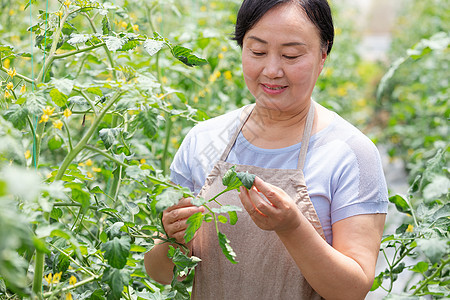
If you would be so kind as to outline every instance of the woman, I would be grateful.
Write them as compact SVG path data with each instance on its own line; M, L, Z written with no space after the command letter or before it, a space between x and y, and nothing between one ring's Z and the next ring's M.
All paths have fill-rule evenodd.
M232 164L240 171L248 171L257 175L254 185L248 192L244 187L239 192L226 194L218 200L224 204L241 205L244 209L236 225L222 227L237 255L238 265L231 265L219 250L214 227L205 223L188 247L202 260L196 270L192 298L200 299L364 299L372 284L387 208L387 191L378 152L369 139L342 118L311 100L312 91L333 44L334 32L330 9L326 0L244 0L237 18L235 39L242 49L242 64L246 85L255 98L255 104L204 122L194 127L184 140L171 167L173 181L190 189L208 199L222 189L221 177ZM179 204L166 210L163 215L163 223L168 235L182 244L188 216L204 209L190 205L190 199L182 199ZM170 283L173 265L167 257L167 244L160 244L147 253L145 260L147 271L154 279L164 283Z

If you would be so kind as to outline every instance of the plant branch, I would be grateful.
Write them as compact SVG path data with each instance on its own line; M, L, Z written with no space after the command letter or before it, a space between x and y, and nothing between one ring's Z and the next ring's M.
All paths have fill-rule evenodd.
M35 82L34 80L18 73L14 76L20 78L32 84L36 83ZM6 73L9 72L7 71L9 70L4 67L2 65L0 70Z
M450 258L445 259L447 260L441 260L441 265L437 268L435 272L428 277L426 279L414 292L412 295L417 295L423 288L427 286L429 282L437 276L439 275L439 274L443 269L450 261Z
M84 149L86 145L94 133L97 129L100 123L105 115L115 102L119 99L123 92L118 90L109 100L104 107L96 117L88 130L72 151L70 151L64 159L61 165L55 178L55 180L60 180L63 176L65 171L69 165L78 154L80 152Z
M52 244L50 244L51 246L59 252L64 255L75 264L77 265L84 271L90 275L96 278L99 278L99 276L90 271L84 267L70 256L70 255L63 250L58 248L58 247Z
M32 289L35 295L37 295L38 299L42 299L42 283L44 267L44 260L45 256L44 252L37 250L36 251L35 266L35 270L34 274L33 283Z
M44 298L48 298L56 294L61 292L65 292L69 291L78 287L86 284L99 279L101 277L99 276L92 276L88 278L78 282L74 284L67 287L65 287L60 290L53 292L48 292L43 294Z
M118 160L108 153L96 148L92 146L87 144L84 148L92 151L104 156L105 157L121 166L126 168L130 166L129 165L125 163Z

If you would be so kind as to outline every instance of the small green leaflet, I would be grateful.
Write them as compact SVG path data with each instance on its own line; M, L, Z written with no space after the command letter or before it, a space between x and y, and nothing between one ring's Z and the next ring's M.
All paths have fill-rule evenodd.
M403 197L399 195L396 195L391 197L390 196L389 201L392 203L394 203L398 211L405 213L411 214L411 211L409 206L407 202Z
M230 241L228 239L223 233L219 232L218 231L218 236L219 244L221 248L223 253L229 261L233 263L234 264L238 263L237 262L235 259L236 255L230 245Z
M201 212L197 212L189 217L186 222L188 226L185 232L184 239L187 245L193 238L197 230L201 227L203 220L203 216Z
M256 176L247 172L239 172L238 171L237 176L245 187L248 189L252 189L250 188L252 187Z
M171 258L177 269L186 273L187 274L189 269L193 268L202 260L197 257L193 256L189 257L182 253L182 251L178 248L175 249L173 246L169 246L168 257Z
M191 67L204 65L208 63L205 59L195 56L190 49L180 46L176 46L171 49L171 51L173 56L186 65Z
M105 15L102 20L102 29L103 35L109 35L111 31L111 28L108 17Z
M111 294L113 299L121 299L121 294L125 286L127 286L131 279L131 270L123 269L117 269L108 267L105 270L102 277L102 281L107 283L111 289Z
M26 124L27 120L28 112L27 108L16 104L15 104L11 106L10 106L6 112L4 114L4 118L9 121L18 129L22 129Z
M148 39L143 43L143 47L147 53L151 56L152 56L161 50L164 45L164 43L165 42L152 39Z
M109 51L115 52L116 51L119 49L121 49L123 45L124 45L126 41L124 39L118 38L114 36L105 36L104 39L106 45Z
M237 176L237 174L235 170L236 166L232 166L224 175L222 178L222 182L224 186L226 186L228 190L237 189L242 185L242 183Z
M50 93L49 93L53 101L57 106L62 107L66 105L67 103L68 98L65 94L61 93L58 89L55 88L50 91Z
M155 207L158 212L161 212L170 207L178 203L179 201L183 196L183 192L174 188L170 187L170 188L165 189L162 193L156 196L156 198L157 202Z
M101 249L105 252L104 257L108 260L108 264L113 267L118 269L122 269L125 265L130 251L130 240L128 236L124 236L120 237L120 239L116 237L112 240L102 245Z
M104 128L99 131L99 135L104 144L106 149L108 149L112 147L117 141L117 139L122 129L118 128Z

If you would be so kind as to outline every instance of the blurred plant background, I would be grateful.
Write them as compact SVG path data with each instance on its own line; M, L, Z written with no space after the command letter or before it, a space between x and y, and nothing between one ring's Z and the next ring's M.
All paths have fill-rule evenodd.
M123 0L103 1L86 0L0 1L0 299L12 299L26 297L80 299L189 299L190 276L182 283L175 281L169 286L160 285L147 277L143 268L143 254L152 247L154 234L163 233L155 203L167 199L168 167L183 138L196 123L253 102L252 97L246 89L241 70L239 48L230 39L240 1ZM334 12L336 41L313 95L315 100L343 116L367 134L382 150L386 162L385 173L400 172L408 189L398 190L388 181L392 196L385 237L380 250L380 267L370 297L396 299L444 298L449 296L450 268L448 263L450 216L449 202L448 125L450 115L448 101L450 11L448 0L397 0L391 11L373 17L372 24L390 23L388 40L381 56L371 57L365 44L370 27L367 22L362 25L361 3L368 2L368 11L383 7L386 1L330 1ZM179 272L189 272L195 263L173 253ZM403 169L393 168L399 160Z

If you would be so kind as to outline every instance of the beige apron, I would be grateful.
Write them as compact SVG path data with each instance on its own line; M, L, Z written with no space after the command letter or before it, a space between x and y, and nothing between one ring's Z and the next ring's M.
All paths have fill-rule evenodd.
M230 241L231 246L235 252L238 264L233 264L225 258L219 245L216 231L213 222L203 224L193 242L193 254L202 259L196 269L192 295L192 299L199 299L212 300L219 299L246 300L259 299L322 299L312 288L304 278L293 260L275 232L271 231L265 231L256 226L242 205L236 190L224 194L217 199L222 205L234 205L242 208L242 212L238 212L238 220L236 225L224 224L219 224L219 230L225 234ZM320 235L324 238L324 234L318 217L308 194L302 169L304 164L312 128L314 116L314 102L312 102L307 118L299 156L297 169L269 169L247 165L236 165L236 171L247 171L256 175L265 181L281 188L294 199L302 213L312 224ZM222 182L222 177L233 164L225 161L240 132L251 113L247 111L246 115L241 122L221 157L207 178L205 184L199 194L208 200L224 189ZM210 208L218 205L210 203Z

